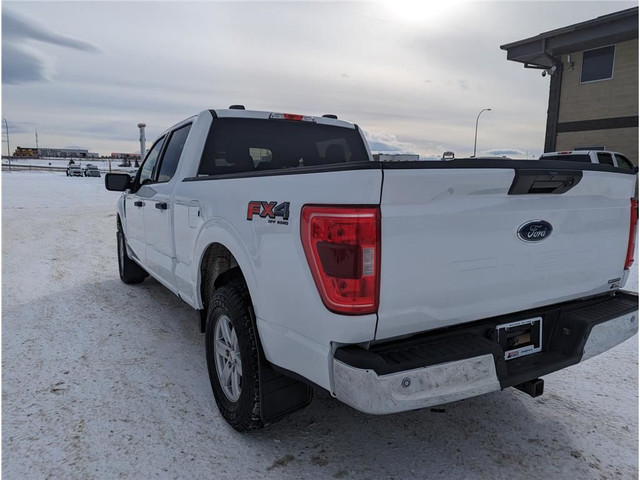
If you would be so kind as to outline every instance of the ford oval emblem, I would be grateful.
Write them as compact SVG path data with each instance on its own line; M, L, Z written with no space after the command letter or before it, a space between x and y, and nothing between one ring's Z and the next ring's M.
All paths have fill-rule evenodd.
M533 221L529 221L518 228L518 235L523 241L530 242L536 242L541 241L547 238L551 235L553 228L550 223L542 220L537 220Z

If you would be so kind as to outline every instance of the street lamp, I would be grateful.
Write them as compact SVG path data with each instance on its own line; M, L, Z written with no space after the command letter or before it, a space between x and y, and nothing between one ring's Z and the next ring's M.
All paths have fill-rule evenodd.
M476 157L477 133L478 131L478 123L480 115L485 111L491 111L491 108L487 108L480 111L478 115L476 120L475 133L474 147L472 159Z
M8 125L6 119L7 118L3 118L5 125L6 134L7 138L7 156L11 157L10 156L10 149L9 138Z

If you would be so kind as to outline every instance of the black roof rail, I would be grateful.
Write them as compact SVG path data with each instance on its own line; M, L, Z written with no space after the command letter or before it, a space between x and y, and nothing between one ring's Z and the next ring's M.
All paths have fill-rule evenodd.
M228 107L230 108L228 109L245 110L245 106L243 105L232 105Z

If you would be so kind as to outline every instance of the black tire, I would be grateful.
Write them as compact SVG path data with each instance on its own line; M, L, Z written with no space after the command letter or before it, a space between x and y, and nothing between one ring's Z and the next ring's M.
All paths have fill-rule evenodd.
M135 284L140 283L148 276L147 272L128 256L125 244L125 237L120 226L118 226L117 235L118 262L120 278L125 284Z
M265 425L261 417L259 367L259 353L256 334L250 314L251 301L245 285L240 281L234 281L217 289L210 300L207 313L206 338L206 358L212 390L219 410L225 420L237 431L245 431L259 429ZM224 385L218 372L218 366L223 362L227 365L235 361L239 353L241 380L239 384L239 396L236 400L229 396L230 385ZM215 327L224 321L236 335L237 352L229 353L227 360L218 355L224 351L216 343L217 338L216 333L221 331ZM216 356L220 357L216 365Z

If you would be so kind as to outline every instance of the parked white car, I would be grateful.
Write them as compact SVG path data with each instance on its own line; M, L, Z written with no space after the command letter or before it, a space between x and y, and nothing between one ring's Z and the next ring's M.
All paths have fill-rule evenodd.
M82 177L83 176L83 172L82 168L78 165L72 164L67 167L66 174L68 176L78 176Z

